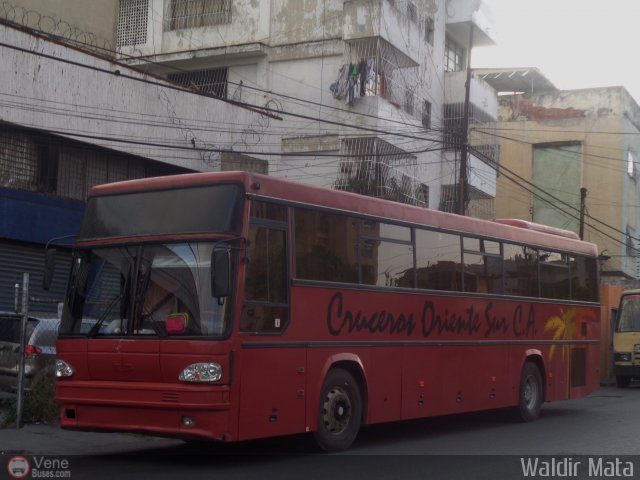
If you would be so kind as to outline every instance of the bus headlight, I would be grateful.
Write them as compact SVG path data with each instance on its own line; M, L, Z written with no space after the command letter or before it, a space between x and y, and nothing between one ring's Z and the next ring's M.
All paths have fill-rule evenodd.
M614 358L615 361L631 361L631 353L615 353Z
M74 372L71 366L63 360L57 359L55 365L55 374L57 378L66 377L71 377L74 373Z
M635 346L634 344L634 353L640 353L640 344L636 344Z
M179 374L179 381L186 382L200 383L217 382L222 378L222 367L218 363L212 362L204 362L202 363L195 363L188 366Z

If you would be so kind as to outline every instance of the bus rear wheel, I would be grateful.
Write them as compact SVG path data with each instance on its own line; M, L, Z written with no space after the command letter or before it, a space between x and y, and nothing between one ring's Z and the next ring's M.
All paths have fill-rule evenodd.
M344 369L336 368L330 370L324 382L319 400L318 423L317 429L314 433L315 440L319 447L326 452L335 452L345 450L350 447L357 435L361 424L362 410L362 401L360 389L353 376Z
M536 420L540 415L541 407L543 399L543 390L542 377L539 369L533 362L526 362L522 371L519 393L519 403L516 409L516 417L519 421L528 422Z

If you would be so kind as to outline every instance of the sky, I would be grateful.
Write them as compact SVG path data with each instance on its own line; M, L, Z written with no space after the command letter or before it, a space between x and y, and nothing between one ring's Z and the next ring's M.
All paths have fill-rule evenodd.
M493 35L497 45L493 47L474 48L472 55L472 68L536 67L560 89L573 89L614 86L624 86L640 105L640 5L640 0L482 0L490 9L494 20Z

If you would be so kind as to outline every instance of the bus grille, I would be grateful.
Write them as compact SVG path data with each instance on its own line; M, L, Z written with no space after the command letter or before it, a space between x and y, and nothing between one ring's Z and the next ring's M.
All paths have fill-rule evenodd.
M163 392L162 395L162 399L164 402L175 403L179 403L180 399L179 393L171 392Z

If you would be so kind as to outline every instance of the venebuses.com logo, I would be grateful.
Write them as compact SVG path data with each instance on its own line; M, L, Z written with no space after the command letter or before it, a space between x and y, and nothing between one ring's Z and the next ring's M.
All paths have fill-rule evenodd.
M7 464L7 471L12 479L37 478L71 478L70 463L68 459L54 458L49 458L42 456L34 456L30 458L19 455L9 457Z

